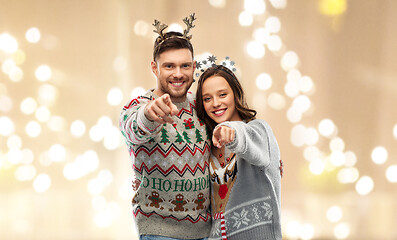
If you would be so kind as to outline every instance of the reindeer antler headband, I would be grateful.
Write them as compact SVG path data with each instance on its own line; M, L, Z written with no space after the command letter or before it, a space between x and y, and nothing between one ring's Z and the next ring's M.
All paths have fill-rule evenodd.
M183 33L183 36L174 36L168 37L168 38L177 37L185 39L189 41L192 37L192 35L188 35L190 30L190 29L195 27L195 25L193 25L194 20L196 20L195 15L195 13L193 13L188 17L184 18L183 21L186 25L187 26ZM167 38L164 33L162 32L169 26L166 24L161 24L161 22L155 19L154 22L154 24L152 24L156 29L152 31L159 34L160 39L161 40L157 43L160 44L166 40Z

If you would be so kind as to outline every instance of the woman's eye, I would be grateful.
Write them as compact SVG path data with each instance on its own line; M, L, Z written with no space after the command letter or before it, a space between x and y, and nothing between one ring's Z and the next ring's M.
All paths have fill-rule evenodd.
M202 100L205 102L207 102L211 99L207 97Z
M227 94L225 93L221 94L220 93L220 97L226 97Z

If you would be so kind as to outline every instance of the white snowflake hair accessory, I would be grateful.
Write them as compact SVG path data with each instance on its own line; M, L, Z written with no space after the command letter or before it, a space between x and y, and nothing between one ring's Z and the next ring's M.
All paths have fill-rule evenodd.
M196 71L195 76L198 80L202 74L209 68L211 67L215 67L218 65L221 65L227 68L235 74L236 74L237 69L236 68L235 63L232 59L231 61L227 55L224 60L223 60L218 64L216 62L217 58L213 54L202 60L196 62Z

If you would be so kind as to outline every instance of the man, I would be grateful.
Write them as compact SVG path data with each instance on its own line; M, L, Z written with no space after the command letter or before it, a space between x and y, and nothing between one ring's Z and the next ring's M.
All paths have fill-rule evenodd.
M188 91L193 82L193 73L197 64L193 58L193 48L187 35L195 19L193 14L188 18L183 19L187 27L184 34L173 32L161 33L168 26L155 20L156 31L159 35L154 44L153 59L151 66L153 72L157 79L157 87L134 99L122 109L120 120L120 128L125 138L130 154L134 173L133 186L135 194L132 200L133 212L140 240L181 239L203 239L209 236L211 224L211 216L208 210L210 204L209 187L208 159L210 150L208 137L204 123L196 117L194 96Z

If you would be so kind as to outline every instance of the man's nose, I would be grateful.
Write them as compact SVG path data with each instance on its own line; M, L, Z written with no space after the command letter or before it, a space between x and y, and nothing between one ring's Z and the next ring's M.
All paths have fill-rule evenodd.
M183 77L183 72L182 74L181 68L177 67L176 69L175 67L174 78L179 79Z

